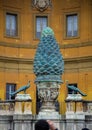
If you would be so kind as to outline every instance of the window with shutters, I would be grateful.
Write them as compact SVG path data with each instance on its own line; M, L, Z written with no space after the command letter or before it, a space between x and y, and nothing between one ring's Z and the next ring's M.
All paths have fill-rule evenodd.
M6 22L5 20L6 24L5 31L5 35L9 37L17 37L18 35L18 14L10 13L7 12L6 15Z
M9 94L15 91L16 89L16 84L10 83L6 83L6 100L10 100L15 99L15 97L14 95L13 97Z
M66 17L66 38L71 38L78 37L78 14L67 14Z
M36 30L35 28L36 33L34 34L37 36L34 36L38 39L40 39L42 30L48 26L48 16L36 16L36 22L35 20L36 24L35 26Z

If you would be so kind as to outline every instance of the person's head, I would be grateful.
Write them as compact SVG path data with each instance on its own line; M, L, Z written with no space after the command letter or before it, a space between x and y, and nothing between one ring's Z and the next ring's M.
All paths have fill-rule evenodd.
M82 128L82 130L90 130L87 128Z
M35 124L35 130L49 130L49 125L47 121L43 119L38 120Z

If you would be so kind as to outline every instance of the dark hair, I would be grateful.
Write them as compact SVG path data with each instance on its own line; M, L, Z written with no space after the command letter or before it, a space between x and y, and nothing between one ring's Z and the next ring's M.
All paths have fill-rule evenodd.
M38 120L35 124L35 130L49 130L49 125L47 121L43 119Z
M82 130L90 130L87 128L82 128Z

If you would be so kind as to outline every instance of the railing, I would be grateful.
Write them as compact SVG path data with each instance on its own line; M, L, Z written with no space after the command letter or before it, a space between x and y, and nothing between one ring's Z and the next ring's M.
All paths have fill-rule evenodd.
M15 101L11 100L6 100L4 101L0 101L0 115L12 115L14 113Z
M3 100L5 101L0 101L0 115L10 115L14 114L15 108L15 102L17 102L19 101L14 100ZM92 114L92 101L89 101L83 100L79 102L82 103L83 109L83 111L86 115L89 114L87 115L91 114ZM75 101L76 107L80 107L80 105L77 106L77 103L80 101ZM68 101L70 100L66 101L67 103L71 102L75 102L73 101ZM21 102L20 100L19 103L20 102ZM76 108L75 110L77 110ZM22 101L23 102L23 99ZM27 100L27 102L28 102L28 101ZM30 102L30 101L29 100L29 102Z
M86 114L92 114L92 101L85 101L84 99L83 104L84 112L86 112Z
M33 100L29 99L23 100L25 99L21 100L14 99L16 100L8 100L0 101L0 115L13 115L15 113L19 113L24 114L22 113L27 113L31 114L32 113L31 110L31 101ZM24 104L23 106L23 102L25 102ZM24 109L24 111L21 110Z
M78 111L82 111L87 115L88 114L92 114L92 101L82 100L65 100L66 104L67 104L66 111L74 111L74 112Z

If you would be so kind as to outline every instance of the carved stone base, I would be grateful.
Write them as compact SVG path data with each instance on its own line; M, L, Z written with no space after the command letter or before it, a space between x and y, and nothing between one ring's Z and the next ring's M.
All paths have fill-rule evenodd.
M47 101L42 103L42 108L41 106L40 111L46 111L44 110L48 111L46 110L50 111L48 110L55 111L55 103L52 101Z
M60 116L58 112L51 110L47 110L45 109L44 111L40 111L37 118L40 119L60 119L61 116Z
M37 82L38 96L38 98L41 102L41 107L39 111L38 118L42 118L46 117L48 120L48 118L51 119L59 119L59 114L56 110L55 101L57 98L59 93L58 91L60 87L60 83L56 82L52 82L53 78L54 78L58 77L56 76L53 77L48 75L49 76L41 76L40 78L44 80L44 79L44 78L48 78L50 81L50 82L46 79L45 80L47 81L45 82ZM52 79L52 81L51 78L50 80L51 77Z

